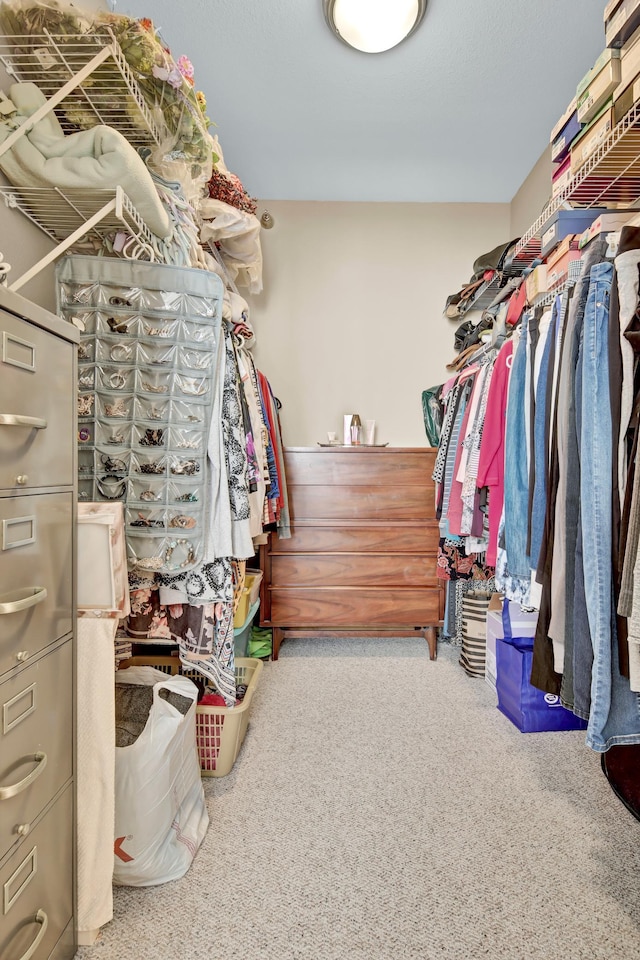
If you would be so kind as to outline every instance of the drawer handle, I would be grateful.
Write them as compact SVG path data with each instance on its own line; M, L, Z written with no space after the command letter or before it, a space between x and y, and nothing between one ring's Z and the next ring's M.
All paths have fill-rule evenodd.
M19 960L30 960L34 955L41 943L46 933L48 925L48 917L45 911L40 908L35 915L32 922L39 924L40 928L35 939L31 945Z
M0 603L0 615L15 613L22 611L38 604L45 600L47 596L47 592L46 588L37 587L29 588L28 595L21 599Z
M0 414L0 425L28 427L34 429L43 429L47 428L47 420L40 418L11 414Z
M23 762L31 761L36 763L37 765L26 777L17 783L9 786L0 788L0 800L10 799L27 789L44 771L47 764L47 755L43 752L38 752L34 754L25 756Z

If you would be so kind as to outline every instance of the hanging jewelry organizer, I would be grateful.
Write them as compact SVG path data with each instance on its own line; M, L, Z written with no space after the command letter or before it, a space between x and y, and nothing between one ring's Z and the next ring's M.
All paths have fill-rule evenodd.
M161 143L166 133L149 108L112 32L104 28L100 34L54 35L45 30L41 35L7 36L0 44L0 60L8 73L16 82L36 84L46 98L46 102L0 144L0 157L53 109L66 134L102 123L119 131L134 148L154 146ZM123 256L153 259L153 236L131 201L120 187L108 191L52 188L0 186L6 206L20 210L58 245L10 286L15 291L68 250L92 240L98 249L113 242L114 234L122 233Z
M155 264L77 256L66 258L58 267L58 308L61 315L81 329L78 371L78 444L79 500L124 502L128 561L132 571L169 574L193 569L204 561L210 494L207 452L220 336L223 284L219 276L205 271Z

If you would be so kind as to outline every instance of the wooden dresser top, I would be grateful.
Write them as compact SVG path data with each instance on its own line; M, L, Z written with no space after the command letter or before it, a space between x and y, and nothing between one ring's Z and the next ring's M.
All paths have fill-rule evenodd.
M325 455L328 454L342 453L351 455L360 453L391 454L403 453L416 454L424 454L437 452L437 448L429 447L396 447L368 446L363 444L355 446L341 445L302 447L284 447L286 453L316 453Z

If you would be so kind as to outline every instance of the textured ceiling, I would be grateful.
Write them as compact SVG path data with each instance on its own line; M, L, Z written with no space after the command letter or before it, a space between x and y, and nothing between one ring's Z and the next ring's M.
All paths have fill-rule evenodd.
M415 36L386 54L368 55L352 51L333 37L324 23L321 0L121 0L116 11L152 18L175 56L187 54L195 66L197 86L207 95L209 116L216 122L227 165L241 177L250 192L262 199L382 201L485 201L508 202L545 148L551 128L575 92L576 85L604 47L603 0L430 0L425 20Z

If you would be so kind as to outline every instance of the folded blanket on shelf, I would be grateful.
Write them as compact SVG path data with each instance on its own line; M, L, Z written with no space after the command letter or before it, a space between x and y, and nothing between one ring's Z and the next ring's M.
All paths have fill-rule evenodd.
M162 239L171 236L171 224L146 165L137 152L119 132L107 126L101 125L66 136L54 113L50 112L16 141L10 149L0 157L0 168L15 187L51 187L92 190L122 188L151 232ZM35 113L47 100L34 83L11 84L9 95L17 111L0 126L0 143L4 142L14 129Z

